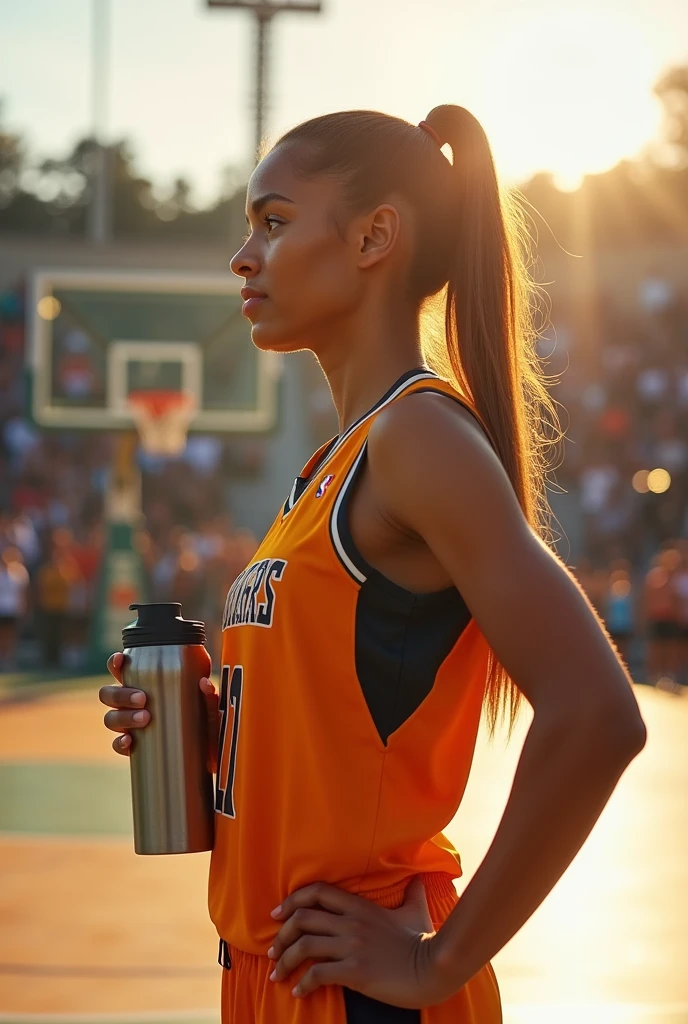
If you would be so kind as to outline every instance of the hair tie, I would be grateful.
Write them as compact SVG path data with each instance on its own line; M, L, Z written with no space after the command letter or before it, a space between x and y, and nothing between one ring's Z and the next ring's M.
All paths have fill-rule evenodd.
M436 141L437 145L441 150L442 144L439 136L437 133L427 121L421 120L418 125L419 129L420 128Z

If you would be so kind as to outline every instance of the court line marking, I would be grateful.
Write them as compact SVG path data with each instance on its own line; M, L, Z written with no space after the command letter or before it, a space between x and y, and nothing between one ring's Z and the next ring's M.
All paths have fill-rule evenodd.
M85 1024L90 1021L96 1024L156 1024L160 1022L172 1024L194 1021L205 1024L215 1024L219 1019L219 1010L215 1008L198 1010L170 1011L145 1011L138 1013L43 1013L39 1014L23 1013L0 1013L0 1024ZM536 1013L546 1019L545 1015L562 1010L568 1013L592 1011L612 1012L615 1019L623 1020L627 1016L650 1015L654 1017L675 1016L681 1014L688 1015L688 1003L596 1003L547 1003L503 1004L504 1014Z
M118 833L55 833L41 831L31 832L23 830L15 832L7 829L0 829L0 844L25 843L47 844L52 843L74 843L115 845L129 845L133 848L133 839L132 834Z
M55 833L43 831L29 831L25 829L15 831L0 828L0 843L18 843L22 842L35 843L91 843L130 844L133 852L133 832L128 834L122 833Z
M652 1024L665 1018L673 1020L680 1016L682 1022L688 1021L688 1003L619 1003L611 1002L565 1003L557 1003L503 1004L503 1010L506 1024L550 1024L554 1020L567 1024L579 1024L584 1015L589 1015L592 1022L603 1021L608 1024L637 1024L641 1022Z
M161 978L177 980L215 975L219 972L219 966L211 960L199 965L118 965L104 964L100 965L15 963L0 963L0 975L40 978L54 977L61 978L105 979L122 978L132 979L137 978Z

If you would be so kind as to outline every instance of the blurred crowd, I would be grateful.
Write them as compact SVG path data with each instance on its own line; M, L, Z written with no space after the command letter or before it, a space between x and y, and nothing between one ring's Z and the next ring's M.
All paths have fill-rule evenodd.
M583 520L585 552L597 563L619 555L631 559L635 565L645 565L660 547L688 534L688 300L675 294L670 285L659 277L648 277L640 288L635 312L622 314L611 303L598 311L596 333L583 347L565 326L542 346L547 355L551 352L549 372L562 377L552 391L565 410L561 418L567 429L565 460L556 477L567 489L576 488Z
M595 328L584 333L568 325L564 310L556 310L555 326L539 344L567 438L555 481L575 499L582 538L572 568L637 678L669 688L688 684L688 302L657 272L650 272L639 288L635 311L621 313L610 300L596 310ZM27 419L24 386L24 314L22 290L0 292L0 671L30 663L70 669L82 664L97 592L104 539L103 502L114 440L109 434L37 431ZM217 646L226 588L255 552L257 539L231 522L232 444L216 438L194 436L180 459L151 459L141 453L145 526L135 538L146 569L150 600L181 600L185 616L206 620L211 646Z
M609 301L596 307L588 319L588 338L577 337L560 311L557 318L563 325L541 340L540 352L547 363L566 436L563 461L556 474L557 483L575 496L581 524L581 557L574 559L576 575L627 659L637 665L645 680L670 688L677 682L688 684L688 572L686 542L688 535L688 301L654 268L639 285L633 306L622 311Z

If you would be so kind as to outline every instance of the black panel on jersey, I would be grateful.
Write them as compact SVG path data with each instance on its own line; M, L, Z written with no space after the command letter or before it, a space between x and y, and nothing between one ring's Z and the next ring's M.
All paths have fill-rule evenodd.
M343 992L347 1024L420 1024L421 1018L420 1010L395 1007L389 1004L383 1003L356 991L343 987Z
M468 624L471 616L459 592L454 588L431 594L414 594L401 588L395 593L373 576L361 585L357 604L355 656L357 675L376 728L386 746L390 735L414 713L432 689L438 670Z
M343 549L365 578L360 584L356 614L355 656L357 675L372 718L383 742L412 715L431 691L437 672L470 621L472 616L458 590L454 586L431 593L414 593L394 583L369 564L355 547L348 523L348 505L366 461L364 454L342 500L337 517L337 528Z

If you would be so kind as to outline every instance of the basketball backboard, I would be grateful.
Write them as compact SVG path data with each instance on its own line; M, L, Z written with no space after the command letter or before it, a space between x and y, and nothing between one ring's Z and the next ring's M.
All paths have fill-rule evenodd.
M30 303L29 379L31 417L38 426L50 428L115 430L134 426L127 397L135 391L184 390L196 396L197 410L189 429L199 432L253 433L270 431L276 424L279 357L258 351L250 340L250 326L241 313L240 282L227 275L200 275L142 271L35 270Z

